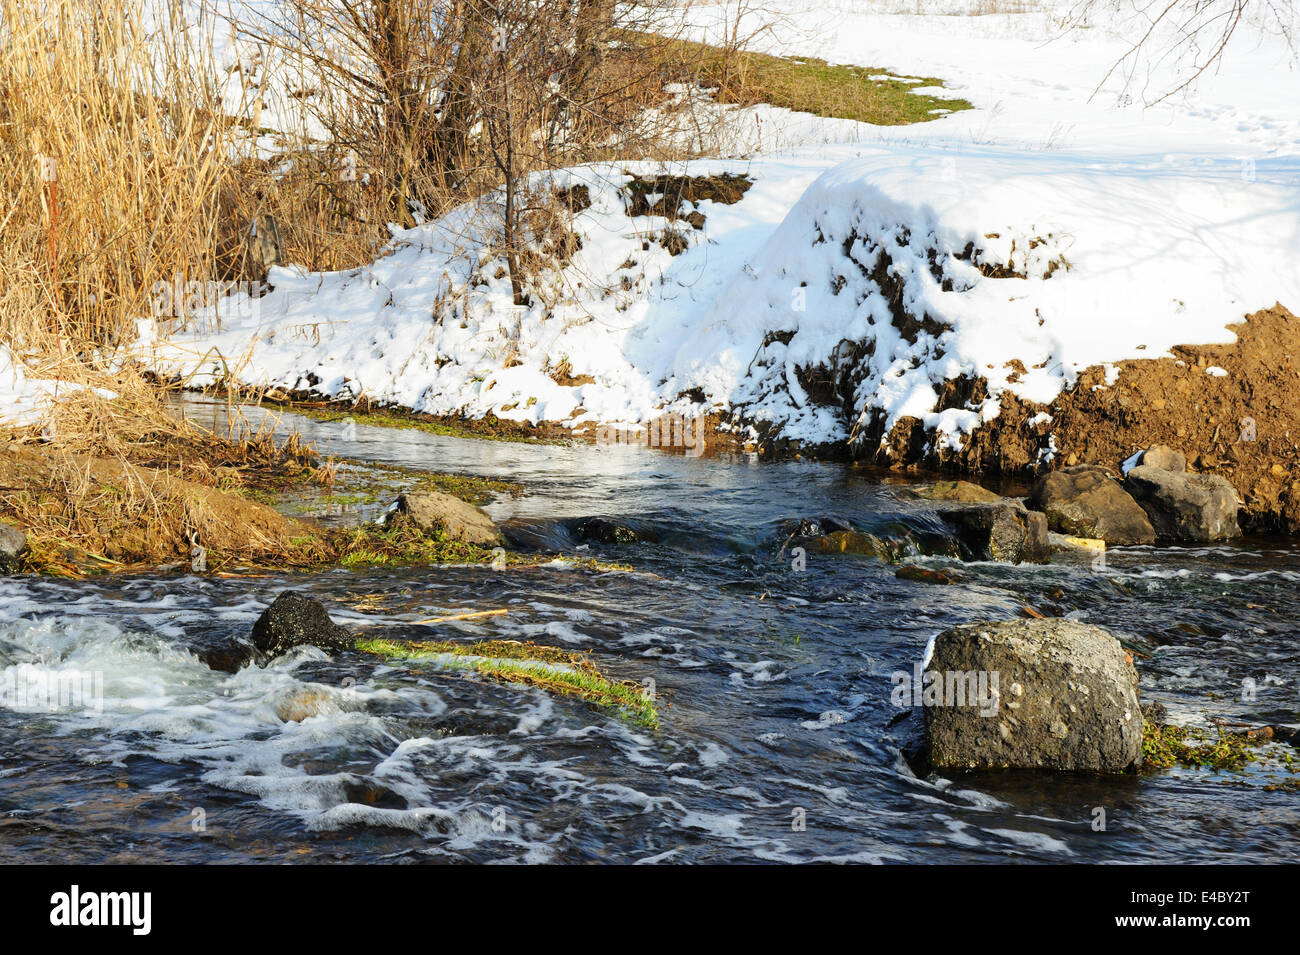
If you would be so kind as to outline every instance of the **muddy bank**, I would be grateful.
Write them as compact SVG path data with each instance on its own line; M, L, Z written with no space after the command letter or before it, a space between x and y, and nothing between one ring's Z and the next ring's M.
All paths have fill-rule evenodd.
M1171 357L1117 363L1118 376L1107 386L1105 369L1093 366L1081 374L1075 387L1048 405L1034 405L1004 394L999 416L974 432L960 451L932 451L930 437L914 418L900 421L878 446L869 440L857 456L898 470L931 467L959 473L1023 477L1066 465L1097 464L1116 469L1135 452L1162 443L1185 453L1190 470L1219 473L1230 480L1243 500L1242 521L1249 530L1300 533L1300 320L1279 305L1230 326L1239 339L1232 345L1176 347ZM954 383L944 407L976 407L986 396L982 381ZM848 454L844 448L821 448L825 455ZM1052 418L1030 424L1043 411Z

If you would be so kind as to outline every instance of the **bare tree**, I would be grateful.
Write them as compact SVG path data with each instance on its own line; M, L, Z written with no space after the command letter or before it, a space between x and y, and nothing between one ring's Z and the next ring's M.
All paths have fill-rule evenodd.
M1172 85L1159 91L1149 105L1154 105L1187 89L1220 60L1233 37L1248 24L1257 30L1280 34L1294 50L1298 26L1295 0L1123 0L1079 0L1064 19L1067 29L1091 25L1095 19L1106 18L1112 27L1124 29L1131 37L1129 46L1100 79L1093 96L1116 75L1124 76L1126 85L1134 84L1143 68L1150 72L1162 67L1173 67L1177 73Z

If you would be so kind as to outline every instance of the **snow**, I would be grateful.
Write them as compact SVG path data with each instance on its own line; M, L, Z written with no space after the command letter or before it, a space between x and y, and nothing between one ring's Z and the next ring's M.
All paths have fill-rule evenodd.
M630 178L660 168L643 162L582 167L533 182L539 191L585 183L594 202L573 223L583 247L566 267L541 277L532 306L514 306L492 243L493 198L402 233L372 266L335 274L276 269L270 295L232 303L233 319L197 315L199 332L144 336L151 361L202 384L223 374L217 352L246 384L394 403L420 411L571 424L643 422L703 395L705 407L775 424L785 436L814 441L847 439L870 418L918 417L947 449L997 413L1004 393L1046 406L1089 365L1104 364L1113 385L1120 360L1158 357L1177 344L1231 344L1229 325L1253 310L1300 300L1300 73L1283 39L1259 24L1246 24L1219 66L1176 97L1154 101L1188 74L1185 61L1141 62L1141 85L1114 76L1092 95L1127 43L1103 24L1062 34L1060 8L984 16L953 15L973 6L954 0L890 11L884 3L776 1L749 15L759 48L941 79L977 107L914 126L880 127L762 107L716 107L726 127L711 147L726 158L673 165L671 174L750 176L752 187L736 205L702 202L703 230L676 223L689 245L676 257L658 243L666 218L627 215L621 189ZM990 398L977 404L940 408L942 384L960 376L987 378ZM692 6L686 14L699 35L716 37L735 7ZM816 380L842 375L852 381L852 416L812 387Z
M11 426L26 426L45 422L50 403L61 393L81 390L84 386L78 383L31 377L24 362L13 354L6 345L0 343L0 425ZM104 389L96 389L96 393L108 399L116 396Z

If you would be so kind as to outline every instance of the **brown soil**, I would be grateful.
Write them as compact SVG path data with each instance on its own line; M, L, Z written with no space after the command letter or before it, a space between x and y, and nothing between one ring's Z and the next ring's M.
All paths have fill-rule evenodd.
M1279 304L1232 326L1239 339L1232 345L1175 347L1171 357L1121 362L1117 383L1104 388L1105 372L1099 367L1082 372L1076 386L1048 406L1032 405L1004 395L999 416L972 436L963 451L934 460L924 460L925 439L911 419L899 423L889 437L892 467L932 463L955 471L1024 476L1046 468L1037 461L1051 434L1057 451L1052 467L1094 462L1116 470L1133 452L1164 443L1186 454L1189 470L1222 474L1232 482L1244 503L1242 520L1251 530L1300 532L1300 337L1300 320ZM1046 409L1054 420L1030 430L1026 420ZM1215 366L1226 370L1226 376L1211 376L1204 369Z
M27 563L35 569L73 574L189 560L195 541L206 549L209 568L233 562L267 561L279 564L316 561L329 553L314 526L285 517L264 504L159 471L109 458L36 452L13 446L0 452L0 517L28 533Z

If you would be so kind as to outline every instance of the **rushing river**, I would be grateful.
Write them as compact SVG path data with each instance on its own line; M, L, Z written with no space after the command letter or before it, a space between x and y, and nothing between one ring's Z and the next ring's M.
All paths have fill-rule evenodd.
M1105 625L1150 655L1139 661L1143 696L1165 703L1174 721L1204 724L1217 715L1255 723L1297 723L1300 551L1289 541L1256 539L1217 548L1113 548L1104 567L961 565L962 582L945 586L896 578L895 567L870 558L809 554L802 572L780 551L788 519L834 515L862 528L934 528L932 512L880 475L838 465L689 457L640 449L501 443L293 418L305 437L336 454L388 464L520 481L527 492L488 506L515 543L631 564L637 571L599 573L561 564L498 572L482 567L390 568L236 577L176 573L71 581L26 577L0 578L0 678L11 687L86 680L93 693L52 708L9 697L0 714L0 861L487 861L1206 862L1293 861L1300 856L1300 797L1272 786L1292 777L1274 762L1235 773L1181 769L1111 779L1026 772L917 778L899 752L916 725L891 703L892 671L910 671L931 635L956 623L1016 616L1024 606ZM415 663L406 666L310 649L233 675L208 670L190 650L246 632L267 604L286 587L316 595L340 623L397 638L515 638L586 650L611 675L655 684L663 719L657 734L578 701ZM612 516L639 530L643 543L585 546L570 533L576 517ZM411 622L434 614L507 607L507 615L431 628ZM283 718L304 698L318 715L296 722Z

